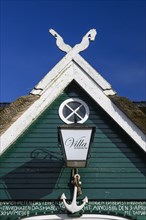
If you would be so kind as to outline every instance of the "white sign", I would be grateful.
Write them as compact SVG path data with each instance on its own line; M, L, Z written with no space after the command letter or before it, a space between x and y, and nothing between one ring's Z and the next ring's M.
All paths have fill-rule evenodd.
M67 159L68 160L86 160L88 152L90 142L91 138L91 135L92 129L90 128L85 130L77 129L72 129L66 130L68 129L62 129L62 137L64 146Z

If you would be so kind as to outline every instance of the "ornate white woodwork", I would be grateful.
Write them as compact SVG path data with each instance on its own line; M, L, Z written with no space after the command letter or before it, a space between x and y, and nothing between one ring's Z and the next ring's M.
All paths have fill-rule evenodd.
M40 81L30 93L36 95L36 94L41 97L33 103L1 136L1 143L0 154L2 154L34 121L62 92L73 80L79 84L83 90L85 90L90 97L103 109L118 124L145 152L146 150L146 136L116 105L109 99L108 95L112 95L116 94L109 83L89 64L78 54L81 51L86 49L89 45L90 41L94 40L96 35L95 29L90 30L83 38L80 44L75 45L72 49L69 45L64 43L63 38L51 28L50 32L56 39L57 44L60 49L67 53L63 59Z

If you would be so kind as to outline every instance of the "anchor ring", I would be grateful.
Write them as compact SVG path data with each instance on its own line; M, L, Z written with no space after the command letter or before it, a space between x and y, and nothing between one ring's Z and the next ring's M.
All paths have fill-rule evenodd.
M80 179L80 175L79 174L75 174L74 177L74 179L78 178L79 181Z

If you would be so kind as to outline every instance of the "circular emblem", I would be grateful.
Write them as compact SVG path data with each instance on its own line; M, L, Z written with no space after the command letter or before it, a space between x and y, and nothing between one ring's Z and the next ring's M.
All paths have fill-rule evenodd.
M88 119L89 115L89 109L86 103L83 101L77 98L71 98L66 100L60 105L59 110L59 115L62 120L63 121L67 124L78 123L83 123Z

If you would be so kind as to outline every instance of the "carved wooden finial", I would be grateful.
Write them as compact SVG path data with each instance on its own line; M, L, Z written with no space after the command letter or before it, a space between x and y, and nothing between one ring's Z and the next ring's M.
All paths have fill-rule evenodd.
M55 30L51 29L49 31L56 39L56 44L60 50L61 50L67 53L72 50L73 52L73 50L77 53L78 53L86 49L86 47L87 49L90 43L90 41L94 41L95 39L96 33L97 35L96 29L92 29L87 32L87 33L82 39L81 43L78 44L73 47L73 48L67 44L66 45L63 39Z
M49 31L52 35L53 36L56 38L56 44L60 50L64 51L62 52L67 52L68 53L71 49L71 47L69 45L65 44L63 39L55 30L51 29Z

